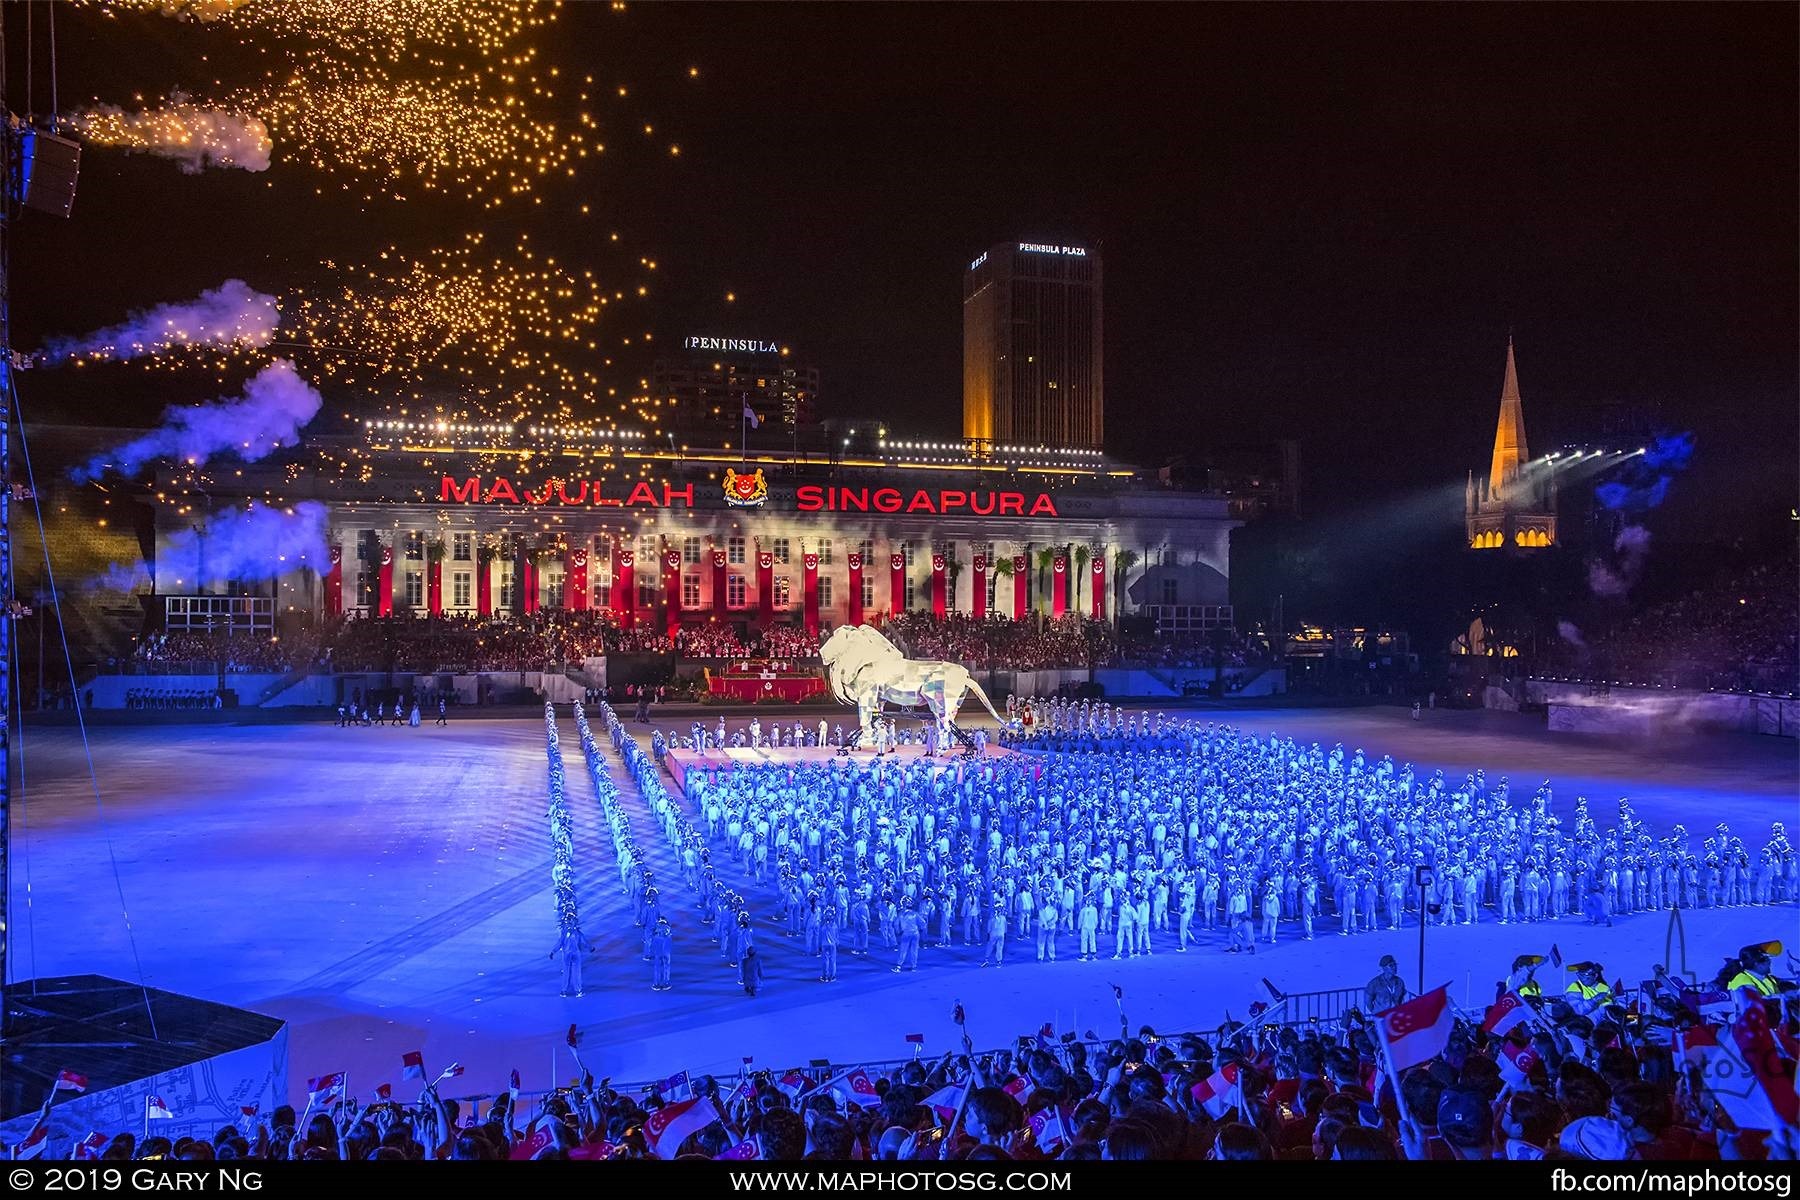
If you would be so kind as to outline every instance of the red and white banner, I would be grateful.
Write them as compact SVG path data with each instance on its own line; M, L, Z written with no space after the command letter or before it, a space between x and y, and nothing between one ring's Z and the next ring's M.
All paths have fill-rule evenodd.
M890 554L890 615L897 615L905 611L905 559L903 554L898 552Z
M1064 615L1068 608L1069 588L1069 561L1065 552L1059 550L1053 555L1051 588L1052 598L1052 616L1057 617Z
M803 624L808 636L817 638L820 628L819 597L819 557L817 553L803 553Z
M441 616L443 611L442 588L442 560L429 561L427 567L427 602L430 615L434 617Z
M774 609L773 566L774 561L772 552L757 550L758 613L759 621L764 628L772 623Z
M947 609L946 596L947 574L947 561L944 554L934 552L932 556L932 609L934 617L941 620L945 617Z
M863 557L860 552L852 552L847 556L848 572L847 619L852 626L862 624L864 620L862 583L864 566Z
M538 569L534 551L526 550L519 557L517 567L520 584L521 611L526 614L537 613L539 606Z
M565 575L564 598L565 607L573 611L586 611L589 607L588 563L589 553L585 546L569 548L565 553Z
M953 1120L958 1109L962 1104L964 1088L960 1085L950 1084L924 1098L923 1104L931 1109L940 1122L946 1126Z
M1090 580L1092 597L1091 606L1091 617L1096 620L1104 620L1106 613L1106 571L1104 555L1096 550L1090 562Z
M644 1132L647 1145L657 1156L666 1159L675 1158L683 1141L689 1136L705 1128L719 1119L718 1112L706 1098L694 1098L665 1106L650 1115L644 1122Z
M635 606L635 556L633 550L615 545L612 557L613 564L612 607L621 628L630 629L634 626Z
M1448 1003L1446 987L1441 987L1378 1014L1377 1035L1386 1051L1390 1068L1397 1084L1399 1074L1411 1067L1434 1059L1446 1049L1454 1021L1454 1015Z
M983 619L987 612L988 563L986 556L977 554L973 558L973 582L971 611L974 618L978 620Z
M1013 574L1012 578L1013 596L1013 615L1015 620L1024 620L1027 614L1029 588L1028 555L1016 554L1013 558Z
M727 555L726 550L715 548L710 551L711 581L711 610L716 618L724 618L728 610Z
M663 559L663 588L665 599L666 629L668 637L672 640L679 634L681 623L681 574L682 562L680 550L671 548L664 551Z
M1739 1129L1772 1130L1791 1127L1800 1122L1800 1097L1796 1093L1794 1060L1780 1053L1761 1003L1748 1004L1742 1016L1730 1028L1707 1024L1695 1025L1677 1035L1686 1065L1699 1068L1700 1087L1707 1098L1717 1103Z
M61 1070L53 1084L53 1091L68 1089L77 1092L84 1092L88 1084L88 1077L82 1074L67 1070Z
M324 590L324 606L328 616L337 616L342 614L343 545L334 544L329 547L329 569L323 578Z
M478 556L476 575L476 598L478 615L485 617L491 615L493 606L492 597L492 580L494 565L491 557Z
M382 545L380 550L377 591L377 615L381 617L391 616L393 608L393 591L394 557L393 546Z

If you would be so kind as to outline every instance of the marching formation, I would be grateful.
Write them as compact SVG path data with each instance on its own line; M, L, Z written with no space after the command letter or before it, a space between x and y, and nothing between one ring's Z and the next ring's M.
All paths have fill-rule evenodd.
M672 847L725 960L741 966L752 942L750 901L733 888L769 888L785 932L820 960L819 980L837 978L840 946L859 957L879 943L894 971L915 971L940 947L980 947L983 966L1034 960L1122 958L1221 944L1227 952L1252 953L1281 939L1397 928L1422 918L1436 924L1538 922L1576 917L1600 924L1642 910L1793 902L1797 895L1796 857L1779 821L1755 853L1722 824L1696 848L1680 824L1659 836L1621 799L1616 823L1602 829L1580 797L1568 822L1554 814L1548 781L1525 797L1478 771L1458 781L1352 751L1255 736L1225 725L1126 713L1107 705L1035 699L1008 703L1018 718L1001 737L1016 755L886 761L846 757L806 765L703 761L686 769L687 810L663 787L656 761L668 745L732 745L745 738L718 729L652 737L654 758L640 750L605 706L608 728ZM748 744L833 745L822 724L747 731ZM639 916L649 929L664 911L640 861Z

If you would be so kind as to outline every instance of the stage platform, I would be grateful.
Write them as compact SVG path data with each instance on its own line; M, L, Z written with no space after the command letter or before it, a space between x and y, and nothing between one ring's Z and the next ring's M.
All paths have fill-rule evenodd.
M671 750L666 756L664 766L685 800L687 795L686 776L689 770L714 771L742 764L804 766L820 766L835 761L847 761L869 769L880 763L911 764L922 761L929 762L941 769L953 769L965 764L974 756L961 746L928 758L922 746L904 745L878 759L873 750L854 750L847 756L841 756L837 747L747 747L705 751ZM989 742L982 757L993 759L1012 757L1016 752Z

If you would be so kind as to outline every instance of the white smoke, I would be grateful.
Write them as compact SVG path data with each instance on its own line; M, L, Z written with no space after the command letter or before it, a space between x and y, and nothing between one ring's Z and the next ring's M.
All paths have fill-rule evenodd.
M81 357L126 360L185 347L264 347L273 339L280 319L276 297L256 291L240 279L231 279L188 302L162 305L132 313L124 322L78 337L52 340L35 357L38 362L52 365Z
M1613 559L1610 563L1597 560L1590 562L1588 576L1590 589L1598 596L1623 597L1636 583L1641 574L1650 550L1651 534L1644 526L1630 525L1623 528L1617 536L1613 546Z
M208 405L168 410L162 427L94 458L73 473L76 482L87 482L111 470L131 476L154 458L174 458L190 465L202 465L216 455L229 452L246 462L256 462L283 445L297 442L300 429L317 414L322 402L319 393L301 378L290 360L276 360L247 382L242 397Z
M209 167L244 169L253 172L267 171L271 164L272 143L266 123L255 116L191 103L181 94L172 94L164 108L134 112L107 104L71 114L66 119L84 138L97 145L117 147L133 153L146 153L178 162L183 173L196 174Z
M157 577L178 588L199 587L210 581L256 582L274 578L304 566L323 571L329 557L326 542L328 511L324 504L307 500L285 510L259 506L214 516L199 533L189 527L176 531L160 548ZM103 575L89 582L91 586L131 592L143 577L141 564L114 564Z
M1577 626L1568 620L1558 620L1557 625L1557 631L1562 640L1577 648L1585 648L1587 644L1581 632Z

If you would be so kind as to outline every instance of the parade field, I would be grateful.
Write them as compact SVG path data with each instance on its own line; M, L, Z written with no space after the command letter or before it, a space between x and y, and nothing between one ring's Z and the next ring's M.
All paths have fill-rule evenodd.
M978 1045L1042 1023L1107 1036L1119 1030L1118 985L1129 1022L1171 1030L1209 1027L1267 994L1261 980L1290 991L1364 983L1382 954L1394 953L1410 986L1417 984L1418 926L1341 938L1329 917L1310 943L1284 922L1277 945L1229 956L1219 929L1181 955L1164 933L1146 958L1035 964L1029 938L1011 942L1004 970L982 969L980 947L927 948L916 973L900 975L878 936L865 959L843 951L838 982L819 983L820 963L785 934L772 891L715 851L722 879L749 897L768 976L759 995L747 997L702 923L667 847L595 720L612 777L660 877L672 883L673 988L656 992L567 709L558 713L575 831L573 864L583 929L595 945L581 998L562 998L546 809L546 755L541 721L453 718L447 728L339 728L317 725L168 725L90 729L93 782L75 729L27 729L15 761L24 796L13 812L13 973L19 978L92 971L242 1006L290 1021L291 1093L309 1071L347 1070L360 1082L397 1082L401 1054L422 1048L431 1063L463 1062L470 1094L494 1088L516 1067L527 1090L567 1080L573 1065L561 1046L570 1021L583 1029L583 1057L596 1074L637 1081L682 1069L734 1074L748 1055L761 1067L910 1056L904 1033L924 1033L924 1054L942 1054L956 1041L950 1010L960 1001ZM1416 763L1422 773L1509 775L1516 798L1551 779L1560 816L1584 794L1604 826L1623 795L1655 830L1682 823L1697 837L1723 820L1753 848L1796 815L1795 742L1745 736L1637 744L1549 734L1535 718L1500 714L1363 709L1185 714ZM1478 926L1427 930L1425 984L1450 983L1457 1002L1490 1002L1496 973L1523 951L1602 960L1608 976L1636 982L1664 957L1671 924L1664 913L1626 915L1610 930L1574 918L1500 926L1489 909ZM1686 968L1710 975L1741 943L1773 937L1794 942L1795 908L1750 906L1685 912ZM671 715L658 724L686 731L690 717Z

